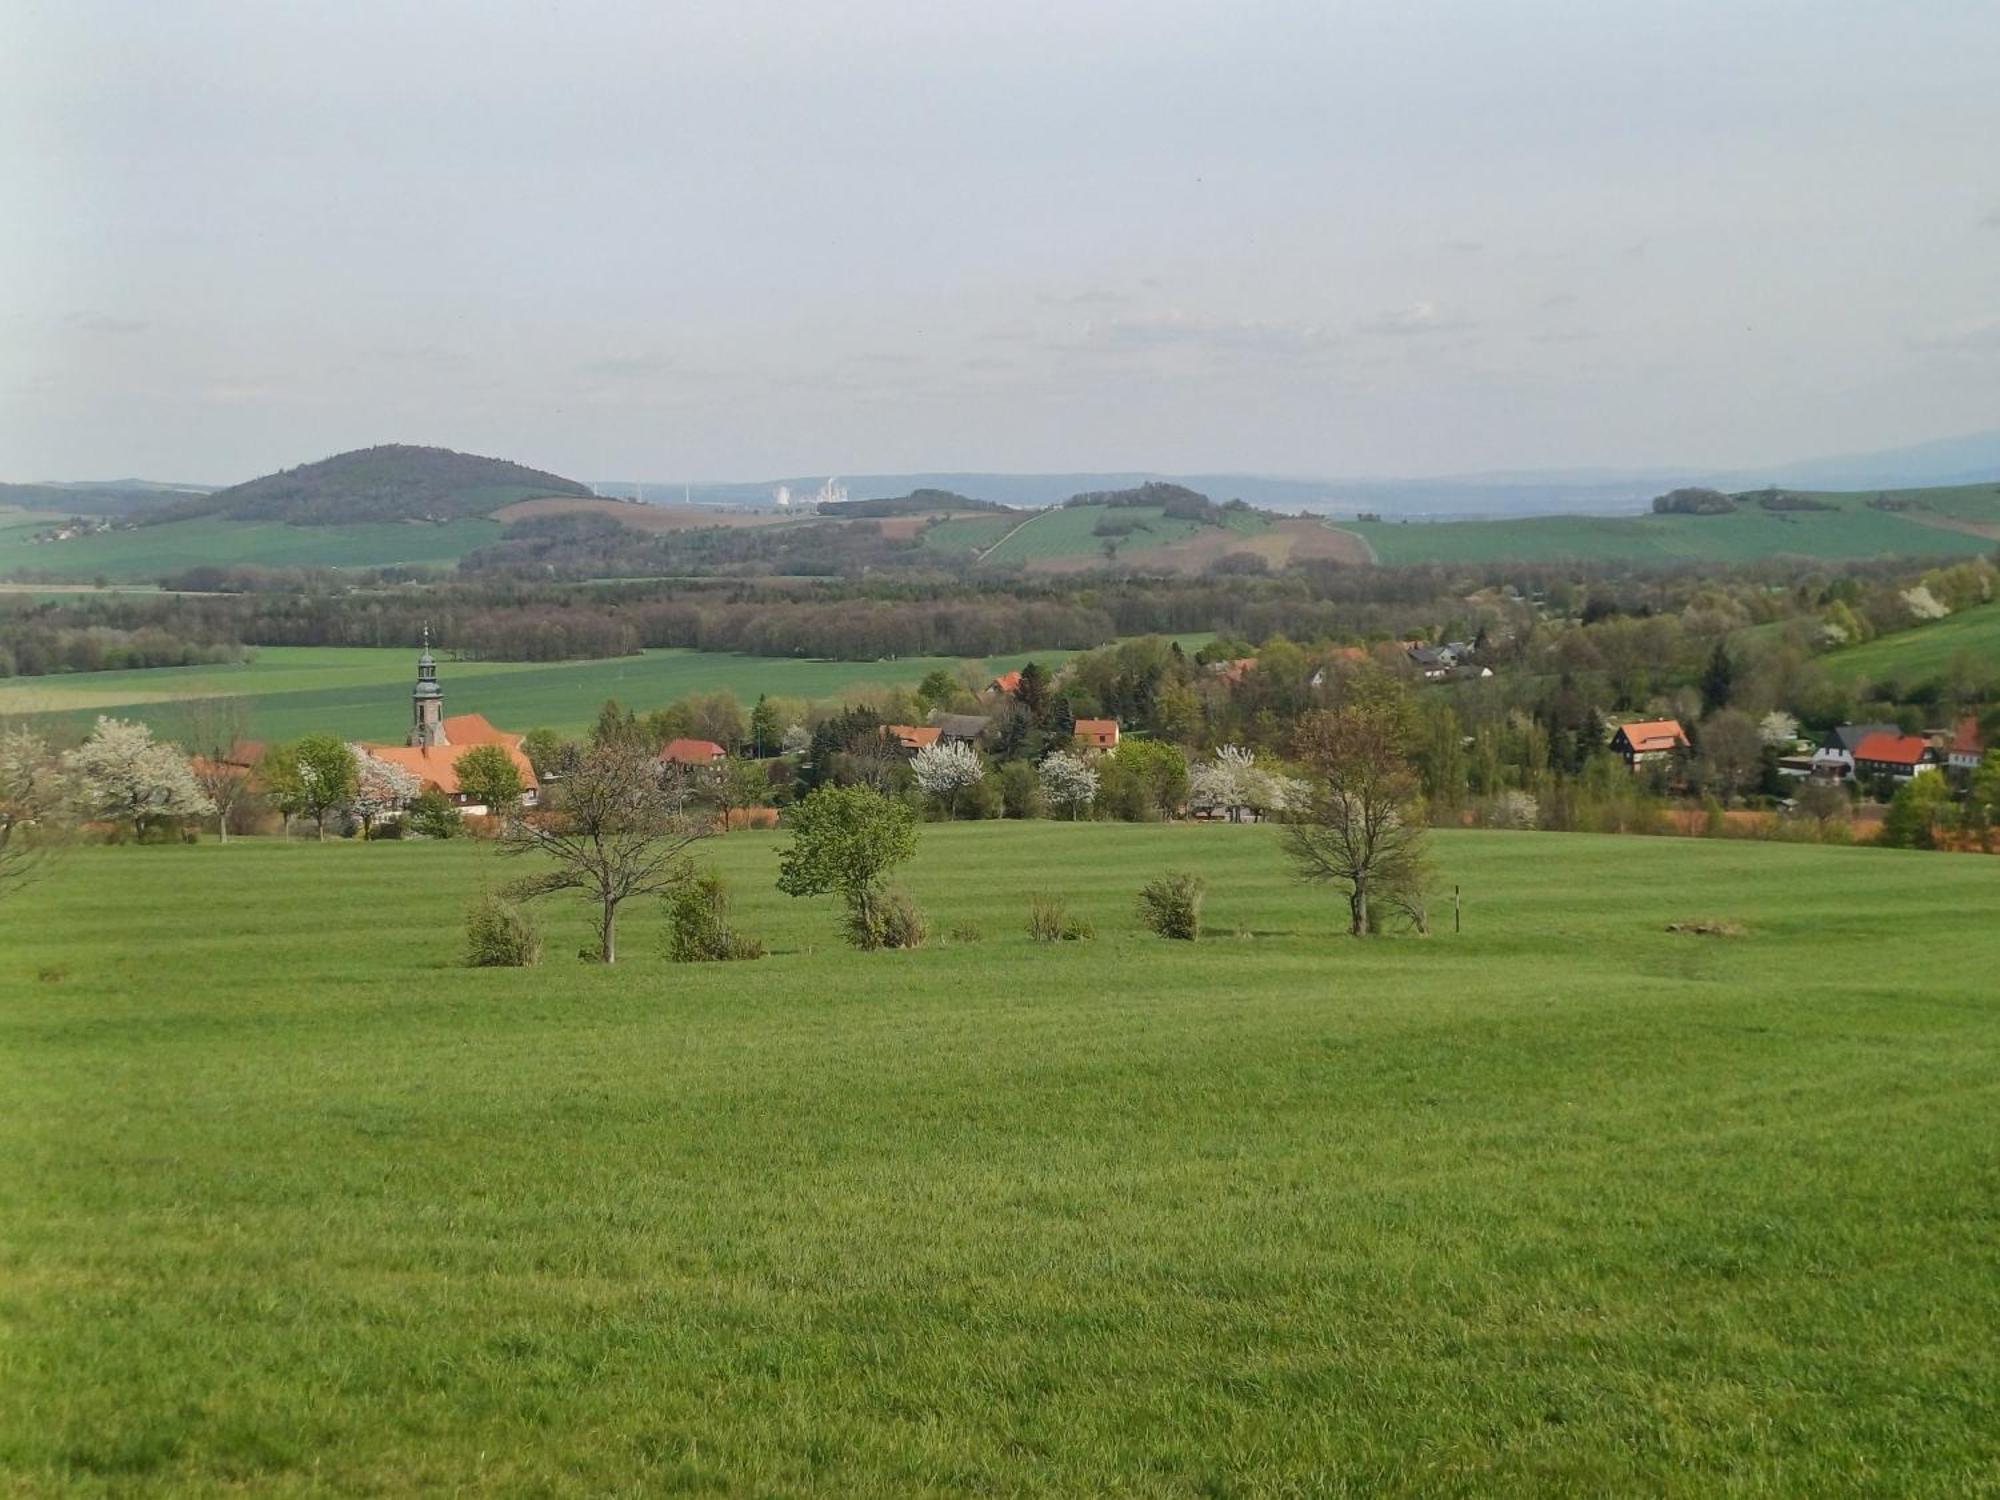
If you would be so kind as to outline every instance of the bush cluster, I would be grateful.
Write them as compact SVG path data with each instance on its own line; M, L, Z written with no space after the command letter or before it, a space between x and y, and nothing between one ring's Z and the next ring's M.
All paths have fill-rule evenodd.
M1205 891L1205 882L1198 876L1185 872L1172 872L1148 883L1139 893L1138 906L1141 921L1156 935L1168 939L1194 941L1198 936L1200 911Z
M469 967L530 967L540 961L542 944L540 933L528 913L494 893L488 892L481 895L468 910L466 921L467 963Z
M673 962L713 962L757 959L765 955L765 947L758 939L733 931L728 923L729 899L725 882L717 872L710 871L688 879L666 897L669 934L668 955Z

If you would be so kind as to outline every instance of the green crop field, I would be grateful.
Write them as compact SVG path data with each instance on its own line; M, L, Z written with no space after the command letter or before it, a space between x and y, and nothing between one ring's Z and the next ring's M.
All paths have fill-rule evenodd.
M1502 560L1627 562L1664 565L1692 562L1736 563L1781 556L1842 560L1887 556L1938 557L1974 555L2000 550L2000 530L1984 535L1936 524L1938 516L1956 521L2000 521L1990 485L1887 493L1924 500L1934 516L1927 525L1920 511L1891 512L1873 509L1866 502L1877 493L1816 495L1841 507L1832 511L1765 511L1752 501L1728 515L1649 515L1626 517L1554 517L1434 523L1342 522L1340 527L1364 538L1383 564Z
M969 515L952 517L925 528L920 535L925 547L944 552L960 553L978 550L990 546L1028 518L1017 514Z
M160 575L203 564L290 567L364 568L404 564L451 565L467 551L499 538L501 525L486 520L463 520L440 524L397 522L315 527L199 518L92 534L57 543L32 543L37 523L0 525L0 576L31 574L39 577L152 581Z
M1967 609L1943 619L1830 653L1819 660L1821 666L1835 679L1850 683L1866 678L1875 682L1893 682L1907 689L1939 679L1961 669L1969 669L1977 679L2000 680L2000 601Z
M475 888L519 870L484 845L249 845L81 850L0 912L0 1490L24 1494L990 1494L1957 1497L1993 1493L2000 1473L2000 887L1982 858L1737 842L1463 832L1438 839L1442 871L1467 892L1465 933L1359 943L1333 936L1333 900L1287 883L1269 829L1040 823L928 828L906 882L942 932L976 923L984 940L867 956L839 947L829 901L790 902L772 890L776 834L739 834L706 847L773 956L752 965L669 966L656 912L634 913L615 970L578 964L582 903L548 907L550 961L523 972L457 968L460 910ZM1169 946L1137 930L1131 892L1163 868L1197 868L1212 882L1204 943ZM1036 947L1021 930L1030 892L1059 893L1097 924L1096 941ZM1683 917L1735 919L1744 936L1696 939L1662 930Z
M148 720L171 734L179 721L173 705L192 699L241 697L246 700L254 735L277 740L325 729L349 738L399 738L409 725L409 689L416 671L413 648L263 647L243 664L31 677L0 682L0 716L61 715L83 724L99 713ZM481 712L500 727L522 731L542 725L570 733L586 729L607 697L643 711L687 695L729 688L748 704L761 693L819 699L865 684L913 685L933 669L956 670L957 659L916 657L870 662L775 658L678 650L656 650L607 660L524 663L446 661L440 665L448 712ZM1055 649L991 658L984 668L996 674L1034 659L1053 667L1072 653Z

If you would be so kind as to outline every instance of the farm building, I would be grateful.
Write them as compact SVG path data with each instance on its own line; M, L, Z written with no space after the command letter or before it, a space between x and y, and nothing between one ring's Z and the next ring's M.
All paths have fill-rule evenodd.
M911 754L938 742L942 731L936 726L919 726L892 724L884 727L884 733L894 738L899 748Z
M1947 766L1955 773L1969 773L1979 767L1987 751L1976 717L1967 715L1958 722L1946 749Z
M1900 727L1890 723L1844 724L1832 729L1812 758L1812 774L1822 779L1843 780L1855 773L1855 749L1865 740L1874 735L1900 735Z

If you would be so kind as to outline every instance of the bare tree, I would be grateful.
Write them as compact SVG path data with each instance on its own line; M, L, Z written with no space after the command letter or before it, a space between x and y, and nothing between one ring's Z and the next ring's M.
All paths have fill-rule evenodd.
M501 839L501 852L512 856L539 855L553 861L553 868L521 878L510 886L510 893L523 900L560 891L576 891L595 903L598 913L599 959L606 964L615 962L617 908L629 897L666 892L689 875L685 849L714 830L712 820L691 809L683 780L665 775L655 758L642 747L607 740L583 751L575 768L553 787L545 807L510 811Z
M5 897L42 874L51 855L68 842L67 789L60 763L40 738L27 730L0 731L0 897Z
M1404 754L1406 734L1403 719L1389 705L1357 704L1335 712L1313 713L1300 722L1296 752L1309 773L1305 794L1291 810L1283 841L1301 879L1344 887L1349 907L1349 933L1360 937L1371 931L1371 902L1405 913L1420 932L1428 930L1423 898L1429 874L1425 828L1416 799L1416 778Z
M219 842L227 843L231 818L254 799L248 767L231 762L236 745L248 735L249 717L244 699L223 697L192 700L183 707L185 730L179 741L191 757L191 767L197 783L215 809Z

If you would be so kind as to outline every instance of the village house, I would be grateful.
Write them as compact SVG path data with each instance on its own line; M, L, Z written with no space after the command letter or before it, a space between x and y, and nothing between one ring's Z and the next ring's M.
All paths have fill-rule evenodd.
M691 738L676 738L668 742L659 753L659 760L669 765L697 768L715 766L726 759L726 750L719 744L710 740Z
M540 783L533 766L521 747L524 735L500 730L478 713L446 716L427 629L412 698L412 727L405 745L359 742L356 748L368 755L413 773L424 785L437 788L461 811L478 816L493 810L475 802L460 788L455 761L469 748L484 745L498 746L515 766L524 788L520 804L534 807L540 800Z
M1645 766L1674 759L1691 748L1685 732L1677 719L1620 722L1611 738L1611 748L1625 759L1629 768L1636 773Z
M1858 780L1886 777L1898 782L1908 781L1917 775L1938 770L1938 752L1924 736L1903 734L1892 730L1868 735L1855 746L1853 752L1854 775Z
M1900 734L1899 726L1889 723L1858 724L1846 724L1835 727L1812 756L1812 775L1823 780L1842 781L1853 775L1855 770L1855 748L1872 735L1882 734L1894 736Z
M1946 764L1954 774L1968 775L1979 767L1986 753L1986 747L1976 717L1968 715L1959 720L1946 748Z
M901 750L911 754L937 743L942 732L937 726L919 726L891 724L884 727L884 733L894 739Z
M1253 656L1225 661L1212 662L1208 666L1209 672L1227 684L1233 686L1241 682L1248 673L1256 667L1256 660Z
M1120 729L1117 720L1109 718L1077 718L1074 722L1073 731L1076 742L1083 750L1100 753L1115 750L1119 743Z
M938 731L933 742L944 744L958 743L976 745L986 733L991 721L987 716L939 712L932 715L932 726Z
M1012 696L1018 689L1023 674L1017 669L1005 672L991 679L985 691L985 696L993 697Z

